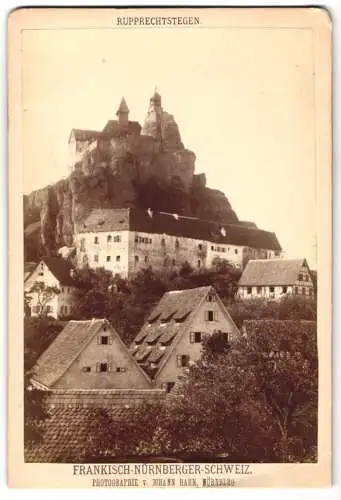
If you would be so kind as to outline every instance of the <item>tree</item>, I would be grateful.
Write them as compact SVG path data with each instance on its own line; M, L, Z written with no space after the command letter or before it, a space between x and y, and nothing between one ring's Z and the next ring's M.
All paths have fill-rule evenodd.
M39 281L35 282L25 296L31 295L35 295L36 300L36 304L39 310L37 314L41 317L48 315L49 311L49 304L54 297L60 293L58 287L54 286L49 286L42 282Z

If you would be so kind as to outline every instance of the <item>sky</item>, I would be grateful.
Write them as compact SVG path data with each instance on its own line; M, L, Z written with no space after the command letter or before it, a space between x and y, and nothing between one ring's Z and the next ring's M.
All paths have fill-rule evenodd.
M157 85L164 110L174 115L185 147L196 153L196 173L205 172L208 186L224 192L240 220L254 221L259 228L275 232L287 256L293 258L306 257L311 268L316 268L316 254L315 135L314 70L312 32L307 29L235 29L215 28L148 29L26 30L22 37L23 64L22 69L24 194L67 176L68 138L72 128L102 129L107 120L114 119L122 95L130 108L130 119L143 123L150 97Z

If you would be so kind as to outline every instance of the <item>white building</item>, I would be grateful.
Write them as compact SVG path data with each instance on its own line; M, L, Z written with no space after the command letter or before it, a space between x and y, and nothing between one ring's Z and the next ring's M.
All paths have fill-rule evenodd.
M312 277L306 259L296 259L250 260L247 264L240 279L238 286L238 295L243 299L261 298L278 299L287 294L291 294L312 297L314 296L314 287Z
M55 318L63 317L67 317L71 315L77 302L78 293L80 284L73 278L73 267L69 262L60 257L48 257L40 261L26 278L24 284L24 291L31 297L30 304L30 316L37 316L41 314L42 307L40 293L31 291L33 286L37 283L44 283L45 287L56 287L59 293L50 293L51 298L44 305L44 313Z
M282 250L275 234L255 228L236 224L222 224L173 214L133 208L123 209L94 209L76 231L75 238L77 261L79 267L87 265L91 268L104 268L124 278L132 276L142 269L150 267L168 272L180 269L184 262L188 262L195 270L211 268L216 258L224 259L242 269L250 258L262 258L269 259L281 257Z

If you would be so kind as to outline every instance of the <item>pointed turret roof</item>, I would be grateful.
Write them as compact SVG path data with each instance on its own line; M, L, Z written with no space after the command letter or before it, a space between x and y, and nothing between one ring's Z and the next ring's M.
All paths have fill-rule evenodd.
M161 101L161 95L158 93L157 88L158 87L155 87L154 94L151 98L151 100L156 101L162 102Z
M117 115L125 113L129 113L129 109L125 100L123 96L122 98L119 107L116 113Z

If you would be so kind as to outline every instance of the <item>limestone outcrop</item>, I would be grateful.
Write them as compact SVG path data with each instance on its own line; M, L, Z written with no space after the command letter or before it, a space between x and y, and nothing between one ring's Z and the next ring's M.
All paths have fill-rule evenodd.
M73 246L73 235L78 223L94 208L119 208L139 206L184 214L206 219L223 221L227 223L237 223L238 219L224 193L207 188L205 174L195 175L195 154L184 147L177 123L172 115L162 109L160 96L156 91L149 103L147 115L142 128L138 123L129 121L129 110L125 101L121 103L117 112L118 120L110 120L101 132L73 130L71 134L75 143L68 144L75 151L84 150L74 163L69 177L49 186L31 193L24 198L25 245L29 249L37 247L32 244L32 238L38 238L41 254L55 253L62 246ZM25 258L30 259L34 258L30 249Z

